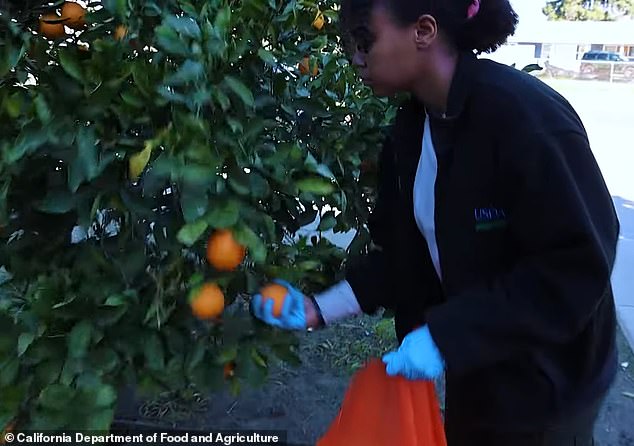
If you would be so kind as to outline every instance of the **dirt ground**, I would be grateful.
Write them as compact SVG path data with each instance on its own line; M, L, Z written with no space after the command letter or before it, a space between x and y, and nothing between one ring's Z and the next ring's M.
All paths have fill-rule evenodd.
M123 402L120 417L135 418L146 423L159 423L165 427L183 429L190 428L214 431L225 429L254 429L287 431L289 444L314 445L316 441L327 429L337 412L353 371L369 357L377 357L395 345L391 321L364 316L327 329L301 335L301 345L300 356L304 365L296 369L279 364L272 367L270 378L265 386L259 389L245 389L236 399L228 393L213 395L176 412L176 402L167 398L141 403ZM623 336L619 333L620 368L618 376L605 403L596 427L596 441L601 446L634 446L634 357ZM442 383L438 383L438 390L442 401Z

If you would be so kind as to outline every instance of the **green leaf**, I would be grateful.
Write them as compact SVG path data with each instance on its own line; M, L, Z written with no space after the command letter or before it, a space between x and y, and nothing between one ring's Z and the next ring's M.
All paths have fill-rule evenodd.
M80 82L83 81L83 74L81 66L79 62L76 58L77 52L68 48L59 48L58 52L59 56L59 60L61 65L64 70L68 74Z
M36 366L35 373L36 383L41 386L47 386L57 381L58 380L63 367L63 360L58 358L43 361Z
M46 125L50 122L52 118L50 109L46 101L46 100L42 94L38 94L34 99L34 103L36 107L36 111L38 118L42 124Z
M128 15L128 0L103 0L105 6L107 10L116 15L119 19L124 20Z
M254 97L250 89L240 80L232 76L225 76L224 82L242 101L247 107L253 107L255 102Z
M312 154L309 152L306 159L305 164L309 171L316 173L326 178L331 180L335 180L335 176L327 165L323 164L319 164Z
M250 256L255 263L261 264L266 261L267 253L267 249L265 244L255 232L247 226L243 224L240 224L234 230L234 236L239 243L247 247Z
M76 359L69 357L65 361L60 378L60 383L64 385L71 385L77 375L83 372L85 368L84 359Z
M215 98L217 102L225 112L230 109L231 105L231 102L229 97L220 89L214 89L212 93L212 94Z
M260 58L262 60L267 64L274 67L278 64L277 63L275 56L269 51L264 49L265 48L260 48L258 51L258 55Z
M5 266L0 266L0 286L11 281L13 279L13 275L8 271L7 270Z
M91 411L90 416L86 418L86 423L84 427L86 431L101 432L107 432L111 427L115 412L114 408L110 408L105 410L95 411Z
M95 407L102 408L109 408L113 406L117 399L117 394L115 390L112 386L108 385L101 385L96 390Z
M526 66L521 70L527 73L530 73L534 71L542 71L543 69L542 67L537 64L530 64Z
M22 159L27 154L33 153L48 141L50 136L50 128L34 128L29 126L23 130L15 143L12 143L5 156L5 160L9 163L14 163Z
M94 128L81 127L77 134L77 155L73 160L69 169L69 187L72 193L76 192L83 181L91 181L96 178L100 171Z
M201 218L207 211L209 203L206 192L200 188L192 188L190 187L183 190L180 199L182 209L185 222L190 223L194 222Z
M169 53L185 57L190 56L190 51L188 46L179 36L176 31L166 26L158 26L155 31L156 39L158 46Z
M287 345L273 345L272 348L273 353L280 359L286 363L292 366L300 366L302 363L301 359L294 349Z
M37 209L45 213L56 214L64 214L69 212L74 209L76 205L75 198L69 191L51 190L37 206Z
M9 44L5 44L3 41L3 45L0 48L4 47L4 51L0 51L0 78L2 78L14 68L15 68L18 63L23 56L26 51L25 45L17 46ZM6 23L10 23L7 19ZM3 27L5 24L3 20Z
M2 363L0 363L0 388L9 386L13 384L15 380L18 376L20 364L18 357L9 357Z
M236 361L236 366L235 373L236 377L246 380L251 386L259 386L265 383L268 368L260 366L260 359L256 360L253 351L255 349L245 346L240 348Z
M2 400L0 406L0 426L4 426L14 419L25 399L28 389L30 385L28 381L25 380L18 384L0 389L2 396Z
M189 17L182 17L173 15L169 15L165 20L165 24L175 31L184 36L196 39L201 39L201 31L199 26L193 18Z
M220 37L224 37L228 33L231 22L231 11L230 7L226 6L218 10L214 23L214 27L217 31Z
M296 184L300 191L308 193L312 193L320 195L328 195L332 193L336 190L335 185L331 182L321 178L310 177L304 178L297 181Z
M176 73L171 76L166 80L166 84L173 86L181 86L186 84L192 82L196 81L203 77L204 73L204 68L201 63L190 60L186 60Z
M89 362L98 374L108 374L114 371L120 365L119 357L115 351L109 348L103 347L89 353Z
M227 115L226 119L233 133L243 133L244 129L242 124L238 119L228 116Z
M194 348L190 353L187 363L187 368L188 372L191 372L203 361L207 348L206 344L203 342L197 342Z
M43 407L47 409L60 410L64 410L68 408L76 394L75 390L68 386L60 384L51 384L41 392L38 399L38 403Z
M109 296L106 300L103 305L105 306L109 306L113 307L122 306L127 304L129 299L125 296L122 294L116 294Z
M177 238L179 242L189 247L193 246L204 233L208 227L208 222L203 219L196 221L192 223L188 223L180 229L177 235Z
M163 346L159 337L157 333L153 333L144 339L144 352L147 363L147 365L150 370L159 371L163 370L165 364L164 351Z
M238 222L240 215L240 203L236 200L231 199L227 200L214 202L210 211L205 216L207 223L214 228L226 228L234 226Z
M337 219L336 218L332 212L329 212L323 215L321 219L318 228L319 231L327 231L335 227L337 223Z
M251 192L251 196L253 197L262 199L267 197L271 191L270 187L266 179L256 172L252 172L248 175L249 179L249 185Z
M93 330L92 324L86 320L82 320L75 325L68 336L68 344L69 356L72 358L80 358L85 356L90 343Z
M219 365L223 365L228 362L232 361L236 359L238 353L238 349L236 345L229 346L225 346L217 355L214 362Z
M33 342L35 339L35 334L30 332L21 333L18 339L17 351L18 356L22 356Z
M228 183L231 188L235 192L240 195L249 196L251 191L250 190L249 174L240 169L236 168L231 170L228 175Z

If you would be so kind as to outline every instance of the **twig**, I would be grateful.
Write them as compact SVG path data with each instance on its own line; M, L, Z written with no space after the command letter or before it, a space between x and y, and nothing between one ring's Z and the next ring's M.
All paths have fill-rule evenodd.
M231 414L231 413L238 403L238 399L237 401L236 399L226 412L227 415Z

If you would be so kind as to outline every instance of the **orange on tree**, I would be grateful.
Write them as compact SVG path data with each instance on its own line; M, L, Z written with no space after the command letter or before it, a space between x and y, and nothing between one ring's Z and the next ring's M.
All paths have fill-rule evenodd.
M262 297L262 305L265 305L268 300L273 300L273 307L272 312L274 317L280 317L284 301L288 292L287 288L279 284L275 283L271 283L263 287L259 292Z
M117 40L123 40L127 34L128 30L126 29L128 28L123 25L118 25L120 26L117 26L114 32L114 38Z
M299 70L302 75L307 75L310 71L310 61L308 56L305 56L299 64L298 66Z
M190 296L190 306L195 317L202 320L216 319L222 314L225 304L224 294L217 284L212 282L208 282L193 290Z
M14 420L10 421L2 431L0 431L0 445L5 444L6 442L6 434L13 433L13 432L15 428L16 421Z
M61 17L54 13L49 13L44 15L40 18L39 27L39 33L46 37L50 39L58 39L66 36L66 32Z
M310 62L310 58L306 55L299 64L298 67L299 70L302 75L312 74L314 76L318 75L319 69L316 63L313 66L311 70Z
M68 1L63 4L61 11L62 19L64 19L64 25L77 30L83 28L85 25L85 19L86 9L78 3Z
M325 23L325 19L323 14L320 10L312 23L312 25L315 29L320 30L323 28Z
M206 255L208 261L217 271L232 271L236 269L244 259L246 252L246 248L235 240L232 232L227 229L222 229L214 232L208 240Z
M235 362L231 361L225 364L223 368L223 375L225 379L227 379L232 378L235 374L235 366L236 368Z

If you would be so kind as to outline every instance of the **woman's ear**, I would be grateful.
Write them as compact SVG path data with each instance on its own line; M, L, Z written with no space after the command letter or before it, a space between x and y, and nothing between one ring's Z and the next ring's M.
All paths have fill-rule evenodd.
M421 16L420 16L415 25L414 31L415 35L415 42L418 49L427 49L435 40L438 33L438 28L436 20L433 16L426 14Z

